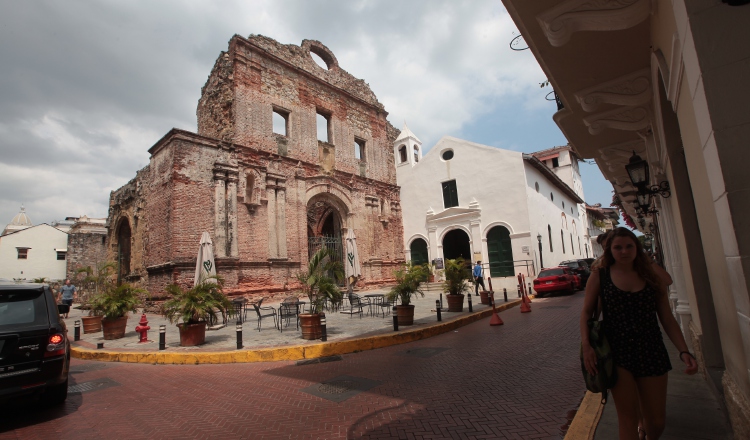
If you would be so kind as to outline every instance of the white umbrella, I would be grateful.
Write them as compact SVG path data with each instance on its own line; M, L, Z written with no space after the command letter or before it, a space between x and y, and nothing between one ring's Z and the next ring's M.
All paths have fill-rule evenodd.
M196 264L194 284L196 285L204 281L211 282L216 282L215 278L210 278L216 276L216 271L211 239L208 232L203 232L200 243Z
M356 238L352 227L347 230L346 240L345 272L347 279L353 277L358 278L361 274L360 262L356 242Z

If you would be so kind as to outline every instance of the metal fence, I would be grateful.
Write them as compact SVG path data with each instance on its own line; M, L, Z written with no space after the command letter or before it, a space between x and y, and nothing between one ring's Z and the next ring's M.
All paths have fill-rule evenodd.
M341 262L343 265L343 249L341 237L320 236L322 237L308 237L308 256L312 256L319 250L324 247L329 249L331 251L333 260Z

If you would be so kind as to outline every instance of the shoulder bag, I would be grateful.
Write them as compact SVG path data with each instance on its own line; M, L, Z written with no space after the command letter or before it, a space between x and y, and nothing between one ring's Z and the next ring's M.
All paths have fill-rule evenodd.
M581 344L580 353L581 367L587 390L593 393L602 393L602 404L607 404L608 390L614 387L617 381L617 371L613 356L611 347L608 342L603 329L603 321L599 321L600 311L599 305L603 302L601 296L603 294L604 278L604 270L600 270L600 297L599 302L592 315L587 322L589 334L589 341L591 346L594 350L597 358L596 366L598 374L592 375L586 370L583 355L583 347Z

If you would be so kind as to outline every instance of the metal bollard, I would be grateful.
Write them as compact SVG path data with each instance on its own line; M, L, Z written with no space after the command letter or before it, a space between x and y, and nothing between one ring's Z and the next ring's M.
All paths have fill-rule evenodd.
M519 284L518 287L518 298L521 298L522 294L521 296L521 288Z
M76 320L74 324L74 341L79 341L80 339L80 321L78 320Z
M504 302L508 302L507 288L503 288Z
M243 348L242 327L242 323L241 321L237 321L236 325L237 343L237 349L241 349Z
M533 294L532 285L533 284L529 282L528 285L528 293L529 295Z
M398 324L397 308L395 305L392 310L393 324L394 331L399 331Z
M468 304L469 312L473 312L472 300L472 296L471 295L467 295L468 297Z
M159 328L159 350L165 350L166 348L166 325L160 325Z
M440 293L440 298L439 302L440 306L439 308L442 308L443 304L443 295L444 294Z
M321 329L321 341L326 343L327 339L327 328L326 319L325 315L321 315L320 321Z
M436 301L437 320L438 321L442 321L441 312L440 302L441 301L437 300Z

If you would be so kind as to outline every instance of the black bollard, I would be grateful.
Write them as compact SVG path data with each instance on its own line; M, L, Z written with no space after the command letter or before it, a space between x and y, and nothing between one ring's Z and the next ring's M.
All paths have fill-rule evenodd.
M237 349L241 349L243 348L242 327L242 323L241 321L237 321L236 325L237 343Z
M518 287L518 298L521 298L521 288L519 284Z
M392 310L393 324L394 331L399 331L398 324L397 308L395 305Z
M440 293L440 298L439 302L440 306L439 308L442 308L443 304L443 295L444 294Z
M159 328L159 350L165 350L166 348L166 325L160 325Z
M504 302L508 302L507 288L503 288Z
M532 287L532 283L529 282L528 285L528 293L529 295L533 294Z
M473 312L472 299L471 295L467 295L468 297L468 304L469 312Z
M437 300L436 301L437 320L438 321L442 321L441 312L440 302L441 301Z
M321 341L326 343L327 339L327 327L325 315L321 315L320 321L321 329Z
M80 339L80 321L78 320L76 320L74 324L74 341L79 341Z

